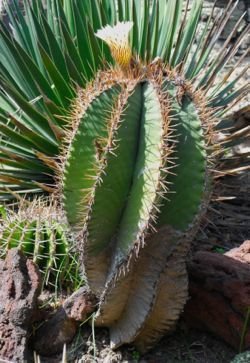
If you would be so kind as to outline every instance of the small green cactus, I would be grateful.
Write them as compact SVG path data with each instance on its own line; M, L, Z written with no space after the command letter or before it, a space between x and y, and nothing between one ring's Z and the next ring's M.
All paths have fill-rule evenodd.
M27 257L32 259L38 266L42 275L43 282L43 286L65 287L71 289L76 288L80 281L78 270L77 255L72 253L70 249L69 237L65 222L60 217L60 213L55 214L55 207L47 206L42 201L35 201L27 208L21 208L18 213L9 210L4 217L0 229L0 258L4 258L9 249L17 247L21 249Z

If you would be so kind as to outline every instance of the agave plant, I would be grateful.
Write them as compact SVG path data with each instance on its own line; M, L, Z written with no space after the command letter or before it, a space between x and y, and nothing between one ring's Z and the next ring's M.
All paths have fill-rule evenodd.
M0 227L0 258L4 258L9 249L17 247L23 251L26 256L34 261L38 266L42 276L42 288L66 288L71 291L77 288L80 283L79 265L77 259L77 254L72 252L72 243L70 247L70 236L65 221L55 203L49 203L45 200L37 199L27 206L26 203L20 206L18 212L10 208L6 209L2 216Z
M234 88L240 76L232 77L235 66L228 70L222 80L216 76L232 58L249 28L245 29L235 44L230 44L241 18L219 52L211 57L213 47L236 5L230 0L224 14L214 20L212 16L197 37L199 20L202 9L202 0L193 1L189 12L189 1L183 9L183 1L153 0L87 0L80 2L73 0L47 0L44 8L42 2L25 0L23 16L16 4L7 7L12 26L12 33L2 25L0 33L1 131L1 199L7 199L19 194L36 193L43 190L51 192L54 179L70 226L75 232L78 247L81 252L87 283L99 299L99 305L95 317L95 325L109 327L112 347L132 342L142 351L148 349L166 332L172 329L187 299L187 276L185 268L185 257L190 241L195 233L204 214L213 188L212 172L216 165L216 157L224 150L216 142L216 127L223 114L247 92L246 87ZM244 59L245 54L239 59L238 64Z

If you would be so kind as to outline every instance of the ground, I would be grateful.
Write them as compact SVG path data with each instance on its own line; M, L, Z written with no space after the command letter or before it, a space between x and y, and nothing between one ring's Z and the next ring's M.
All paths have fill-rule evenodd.
M145 355L141 355L132 347L127 346L113 353L108 346L108 334L106 330L97 330L94 343L90 327L83 335L79 334L74 343L68 350L68 358L70 362L89 363L95 362L94 357L95 350L96 362L111 363L229 363L237 353L216 338L202 332L188 329L182 321L180 321L177 328L176 332L169 337L165 337L156 345L154 349ZM86 340L88 333L90 337ZM84 355L81 351L85 351ZM51 361L47 363L53 363Z

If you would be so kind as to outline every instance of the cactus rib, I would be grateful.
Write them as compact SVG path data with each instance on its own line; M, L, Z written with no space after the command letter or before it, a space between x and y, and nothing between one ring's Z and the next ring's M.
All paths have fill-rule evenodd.
M137 249L144 245L144 236L149 231L150 225L154 221L159 210L159 195L162 189L162 175L165 162L166 151L165 138L167 130L162 112L160 100L155 85L151 82L146 81L142 85L142 110L140 132L138 150L132 184L130 194L119 228L117 239L117 248L116 257L118 265L122 260L126 260L128 255L132 249Z
M80 122L78 129L71 144L67 161L64 168L63 183L64 195L63 202L68 221L72 226L80 228L84 226L85 220L88 214L89 207L92 197L94 191L94 187L99 170L104 166L101 160L102 147L108 137L108 127L107 123L110 118L118 98L120 87L114 86L103 92L90 103L84 115L84 122Z
M183 231L187 229L189 224L193 221L195 216L198 214L201 207L201 200L205 199L206 166L207 160L206 146L198 110L193 100L188 95L184 94L180 106L176 99L176 88L171 82L166 82L163 87L164 91L167 91L170 96L171 110L171 114L175 121L176 125L173 136L175 140L175 146L173 156L177 165L173 170L173 174L169 175L168 180L171 186L170 188L171 196L170 200L165 201L161 211L158 225L162 226L166 224Z
M136 156L139 125L141 110L141 85L139 84L131 91L123 91L119 97L120 101L111 121L112 126L104 155L105 164L94 191L94 195L88 219L86 225L85 251L84 256L85 271L88 278L88 282L92 290L98 295L104 288L107 277L113 245L112 242L113 237L116 233L130 189ZM98 221L100 228L96 228L96 221ZM99 265L98 271L95 267Z

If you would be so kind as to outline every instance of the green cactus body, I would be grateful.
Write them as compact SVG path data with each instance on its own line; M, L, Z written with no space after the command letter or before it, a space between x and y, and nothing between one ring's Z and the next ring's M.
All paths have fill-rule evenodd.
M81 227L84 222L84 216L88 215L89 204L91 204L93 191L96 184L96 177L102 166L100 162L104 140L108 138L108 129L107 124L117 100L118 94L118 90L115 86L102 93L90 103L88 108L84 116L84 122L80 123L76 134L72 143L69 157L64 172L64 205L67 215L68 220L71 225Z
M42 274L44 286L55 285L66 286L68 287L73 286L71 277L75 275L77 272L77 262L72 260L73 256L69 249L69 243L66 234L66 228L59 223L48 220L32 219L21 218L17 215L14 220L6 218L1 228L2 232L0 234L0 257L4 258L9 249L17 247L21 249L27 257L32 259L38 266Z
M151 219L157 212L157 207L159 196L158 194L161 188L160 184L165 155L164 135L165 129L164 119L161 112L160 101L155 88L153 84L146 81L141 85L142 91L140 129L140 134L138 138L138 148L133 175L133 179L129 196L121 220L117 240L117 245L118 253L122 255L120 258L124 260L133 246L143 241L145 232L149 226Z
M98 173L90 178L93 186L89 192L89 184L85 190L85 181L90 175L88 164L78 159L78 168L85 172L82 176L82 182L77 189L70 188L73 175L70 171L71 166L78 149L76 144L85 145L85 133L81 133L81 142L79 140L81 132L77 132L71 146L64 174L64 205L70 223L71 215L67 194L79 197L80 191L91 196L85 206L86 214L79 209L77 219L82 221L82 226L86 233L86 249L85 268L92 290L100 294L104 286L110 265L107 261L113 239L117 240L116 265L127 258L128 253L140 243L155 211L162 171L165 158L165 147L162 146L164 137L164 122L161 112L160 103L153 85L148 82L133 82L127 89L123 86L117 104L117 108L108 120L104 113L105 107L100 110L106 123L106 129L108 133L102 155L98 154L96 149L92 157L93 161L99 157L97 168ZM105 91L91 104L81 119L78 130L86 127L89 118L93 128L93 115L98 111L94 105L101 103L101 99L109 93L112 105L112 87L109 91ZM96 263L105 268L99 273L102 283L97 281ZM97 288L92 285L88 269L89 265L89 271L93 270L93 284L98 284ZM91 139L91 145L94 150L95 140ZM155 122L159 123L159 127L155 127ZM156 119L152 116L155 112ZM102 124L101 131L105 128ZM102 134L95 137L103 137ZM100 228L96 228L97 222ZM143 141L138 143L138 139Z
M172 170L174 174L170 174L168 178L170 185L170 190L172 194L168 201L165 202L159 218L159 225L169 225L184 232L192 222L202 205L201 201L204 201L204 194L205 190L207 158L206 147L206 143L200 117L197 111L197 107L187 94L183 97L181 106L179 105L176 96L176 88L172 83L168 83L162 88L169 93L171 105L171 110L172 116L176 125L173 135L176 143L172 157L175 158L177 166Z
M164 78L164 69L159 68L153 73L150 69L143 77L122 79L115 72L113 82L108 88L97 80L95 85L99 92L94 99L89 102L79 97L77 107L79 113L73 123L78 127L77 131L73 129L63 173L63 200L68 220L80 235L79 241L84 241L84 250L83 255L86 278L91 289L100 299L99 309L96 315L96 325L110 326L112 347L116 347L124 343L131 343L137 335L136 343L141 350L154 342L161 333L173 326L174 318L180 312L187 297L187 282L184 258L189 241L196 227L195 221L201 216L206 197L207 171L206 138L202 118L203 109L197 105L195 93L184 92L182 99L178 101L179 87L168 77ZM157 310L162 312L161 301L170 302L170 296L175 296L176 310L173 306L172 317L167 314L160 315ZM171 281L170 264L180 283L169 292L166 281ZM78 157L85 147L91 155ZM152 237L153 229L159 229L158 238ZM95 131L90 139L88 135L94 127Z

